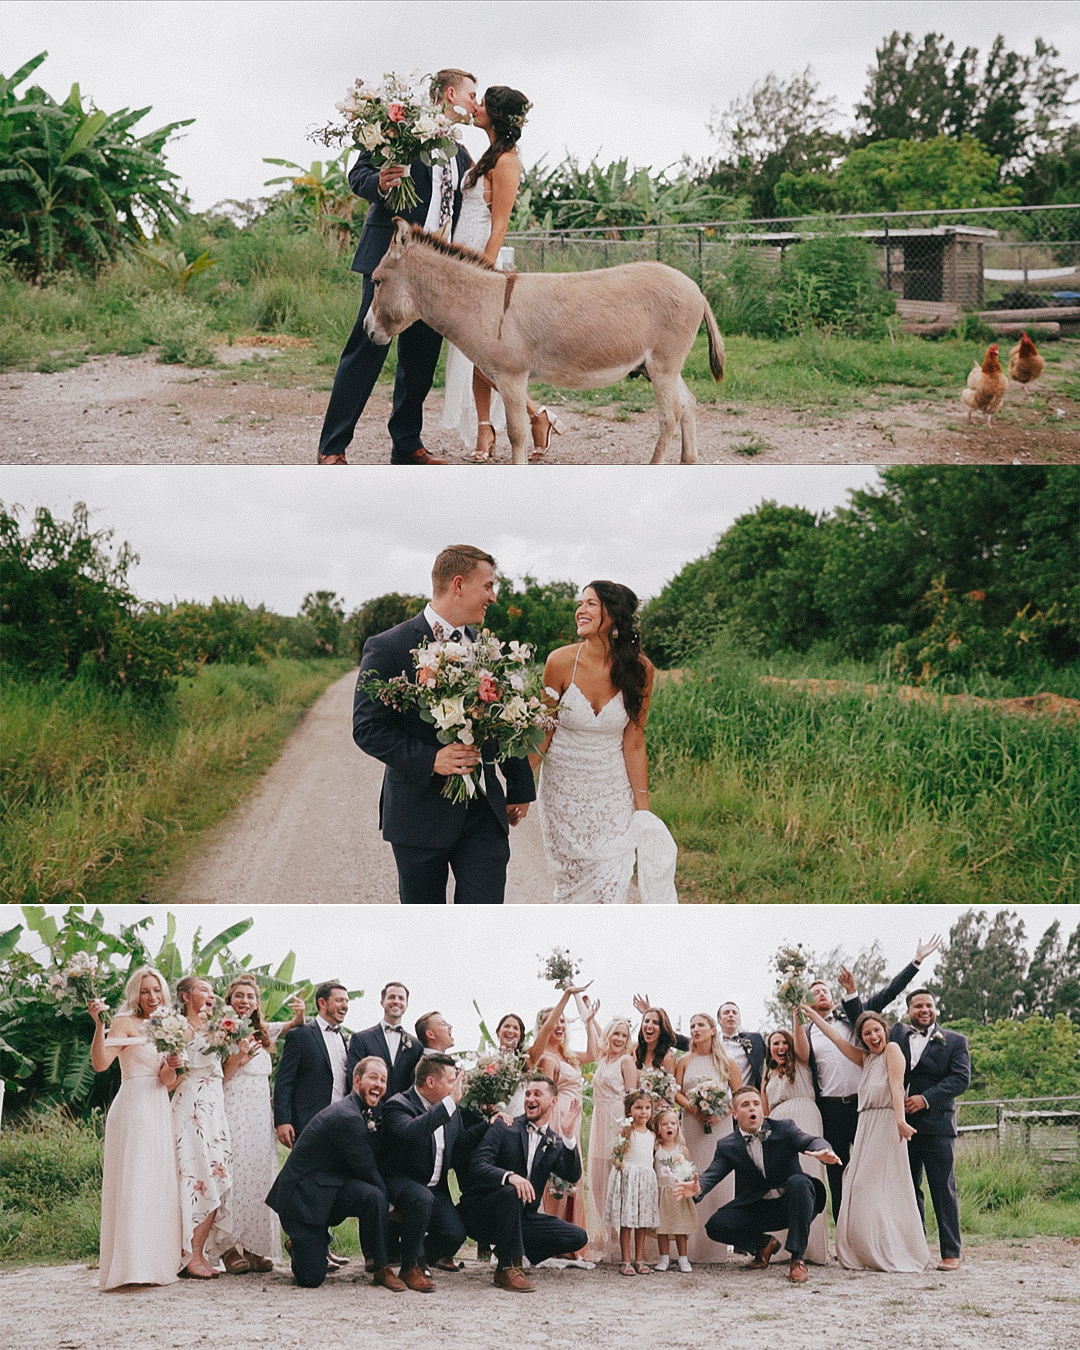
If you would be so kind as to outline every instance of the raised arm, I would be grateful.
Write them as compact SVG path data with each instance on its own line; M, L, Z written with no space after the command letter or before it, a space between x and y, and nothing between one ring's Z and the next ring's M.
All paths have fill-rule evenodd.
M841 1051L849 1060L861 1067L865 1063L866 1053L851 1044L817 1013L814 1009L807 1005L803 1005L802 1011Z
M795 1048L796 1057L801 1064L808 1065L810 1048L804 1024L799 1016L799 1012L796 1007L792 1012L792 1031Z
M649 709L654 673L651 663L642 658L646 666L646 683L643 703L637 717L628 722L623 735L623 755L628 777L634 797L635 810L650 810L650 801L648 783L648 765L644 731Z
M526 1061L529 1069L533 1070L546 1051L553 1030L562 1015L571 997L576 993L582 993L590 986L587 984L576 989L572 988L564 991L559 1001L551 1011L540 1028L526 1055Z
M596 1028L600 1004L599 1000L591 1000L584 995L582 1000L586 1008L585 1028L587 1037L587 1045L585 1063L596 1063L599 1056L599 1035Z
M99 1073L106 1071L113 1064L120 1052L120 1047L110 1047L106 1045L103 1015L107 1009L107 1004L101 998L88 1001L87 1010L95 1024L95 1028L91 1047L91 1063L95 1071ZM117 1023L122 1019L116 1019Z

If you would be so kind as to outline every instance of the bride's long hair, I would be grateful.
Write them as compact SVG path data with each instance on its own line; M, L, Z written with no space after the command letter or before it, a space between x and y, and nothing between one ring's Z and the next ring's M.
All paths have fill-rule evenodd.
M630 719L637 722L643 708L649 671L649 663L641 650L639 625L637 616L638 598L634 592L624 585L604 580L590 582L585 589L592 589L600 601L604 612L611 620L611 626L607 635L611 656L610 679L616 690L622 694L624 706Z
M485 92L483 102L494 131L494 140L478 162L469 170L463 184L464 189L472 188L478 180L492 170L500 157L515 147L520 137L525 118L532 105L524 94L517 90L504 86L491 86Z

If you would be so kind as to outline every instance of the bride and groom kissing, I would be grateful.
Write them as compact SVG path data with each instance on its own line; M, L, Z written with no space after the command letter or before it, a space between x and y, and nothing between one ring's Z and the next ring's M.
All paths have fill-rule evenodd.
M522 168L515 148L531 104L523 93L505 86L491 86L479 100L475 75L450 67L434 75L432 93L456 122L470 122L488 133L490 146L476 165L463 145L448 164L373 165L370 151L362 151L347 176L353 192L370 203L352 266L364 278L359 313L339 362L319 441L318 464L343 464L356 427L381 371L389 348L368 338L363 327L377 286L372 275L393 241L395 217L386 205L386 196L408 173L419 197L418 204L397 214L399 218L482 255L496 269L515 202ZM426 450L422 438L424 402L432 386L443 338L419 320L399 334L391 417L388 422L394 464L440 464L448 462ZM443 426L458 428L466 445L474 441L473 461L482 462L493 459L497 425L502 417L502 404L489 381L453 346L447 357ZM558 425L547 409L528 403L535 459L541 457Z
M353 710L353 738L358 747L384 764L379 826L394 852L402 904L444 904L450 871L455 879L454 904L503 904L511 833L537 800L546 861L554 883L554 900L563 903L625 903L636 863L640 896L644 903L677 903L674 880L677 849L665 826L649 809L648 770L644 731L655 671L640 647L634 592L615 582L597 581L584 588L574 617L578 641L548 654L543 675L548 695L557 704L556 724L534 756L505 759L498 769L482 746L440 742L436 729L413 708L399 710L368 694L365 676L416 678L415 649L432 640L471 643L496 597L495 558L473 545L453 545L442 550L432 568L432 599L417 616L365 642ZM469 773L482 764L483 790L460 804L442 794L448 776ZM533 777L543 760L538 792Z

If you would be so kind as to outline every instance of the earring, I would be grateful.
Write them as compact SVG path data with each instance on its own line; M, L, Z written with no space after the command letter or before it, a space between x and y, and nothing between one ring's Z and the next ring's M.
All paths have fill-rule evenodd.
M612 638L618 638L619 634L619 630L615 627L612 627L611 634Z

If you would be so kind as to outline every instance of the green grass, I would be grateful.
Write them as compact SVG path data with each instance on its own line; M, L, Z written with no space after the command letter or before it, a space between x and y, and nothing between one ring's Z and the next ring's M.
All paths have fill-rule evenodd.
M178 863L203 830L220 820L273 762L290 730L323 690L350 666L346 660L273 660L264 667L210 665L181 683L174 697L161 707L145 707L77 681L65 684L37 683L6 677L0 701L4 731L2 751L3 815L0 854L3 900L17 903L59 901L116 902L154 899L165 874Z
M653 803L680 845L679 885L684 902L885 903L1022 903L1078 899L1075 805L1080 789L1076 731L1052 720L1006 717L992 711L903 704L892 693L869 699L855 692L826 698L761 685L761 674L865 680L874 674L852 664L831 666L802 659L756 661L720 644L682 684L664 683L653 697L648 727Z

